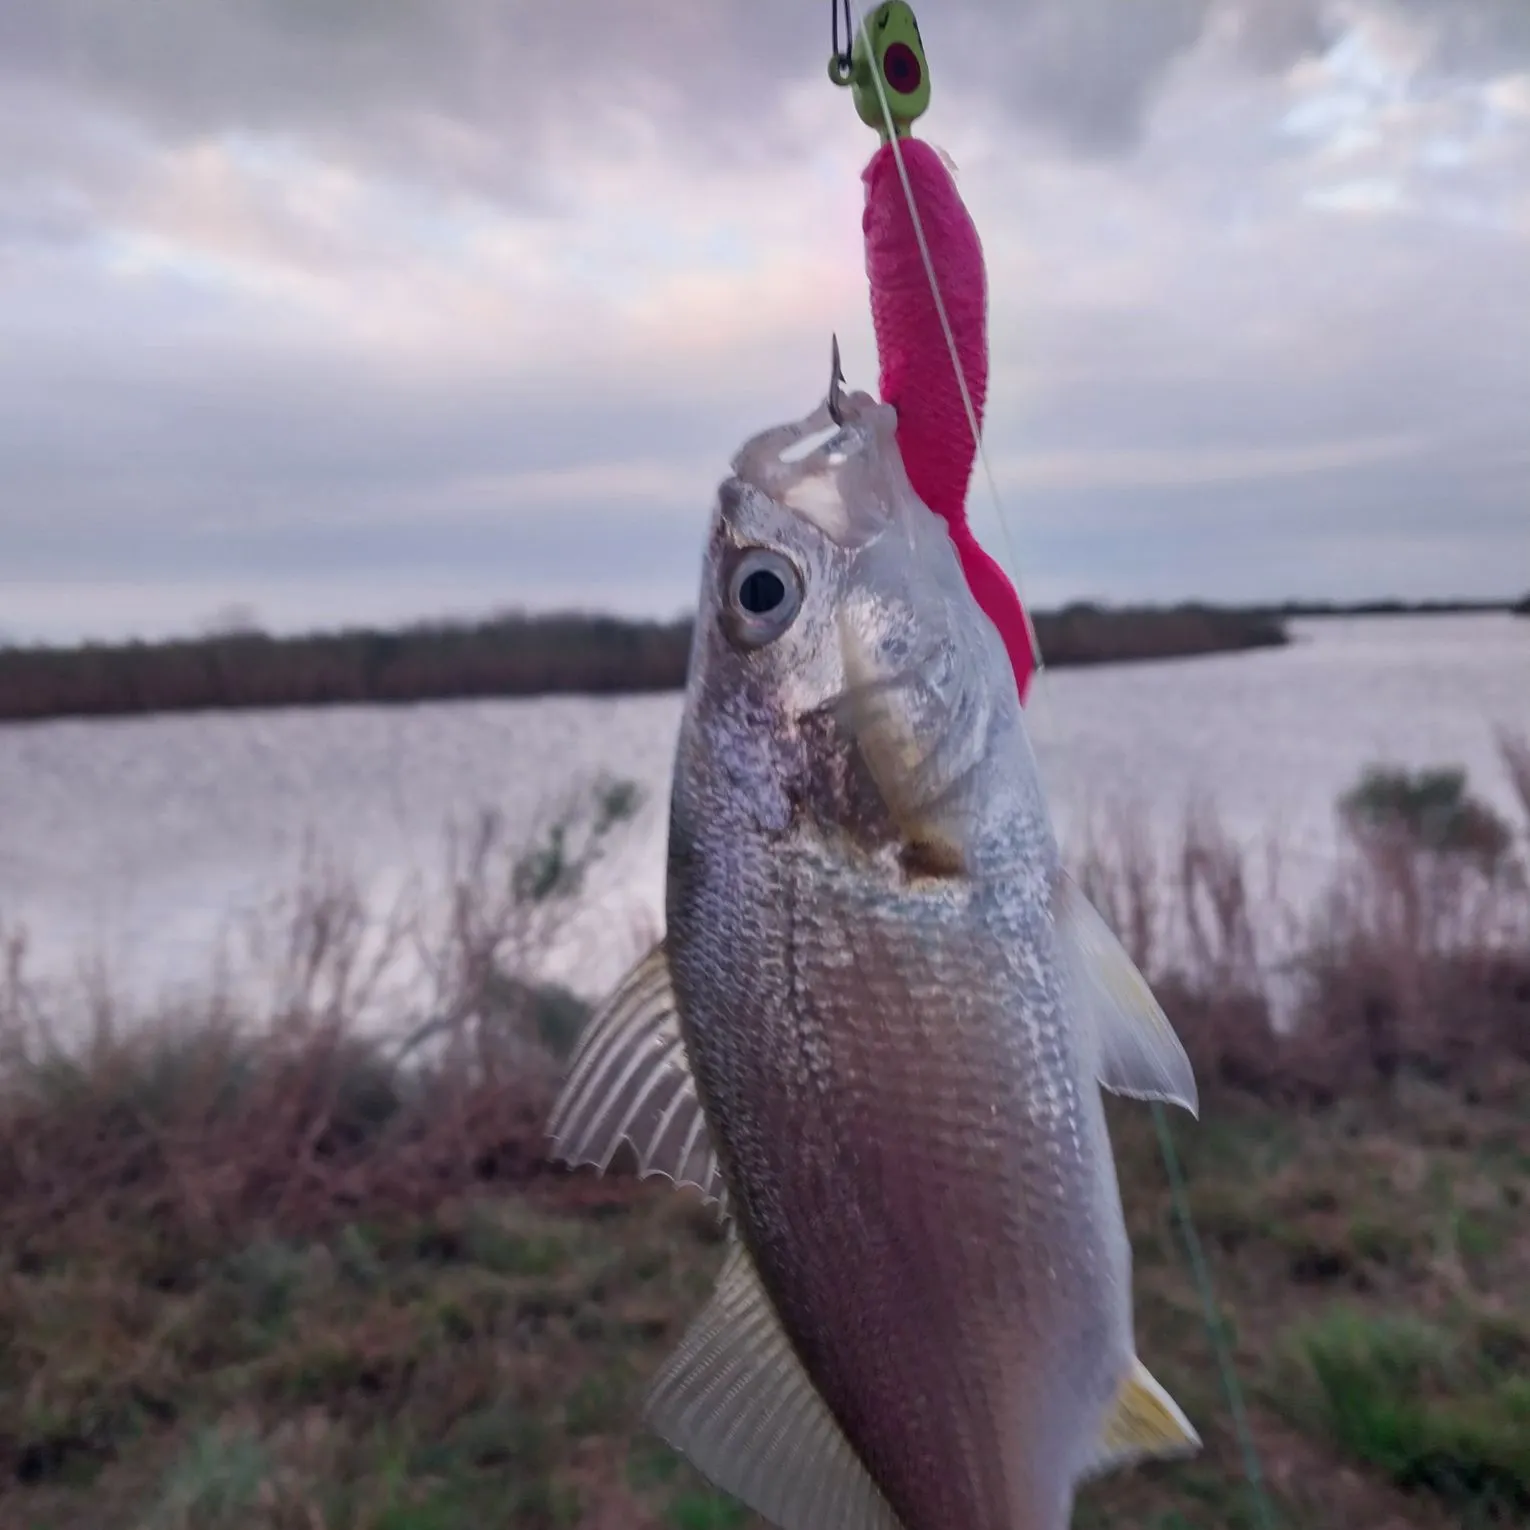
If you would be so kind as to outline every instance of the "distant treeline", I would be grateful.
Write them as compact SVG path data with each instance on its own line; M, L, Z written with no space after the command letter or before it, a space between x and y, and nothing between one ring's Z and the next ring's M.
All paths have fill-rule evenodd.
M1271 614L1286 618L1342 616L1474 614L1505 612L1530 615L1530 593L1517 602L1507 599L1476 599L1462 598L1410 601L1389 598L1355 602L1309 601L1289 601L1267 608Z
M479 623L418 625L394 631L361 630L280 638L251 630L157 643L89 644L71 648L0 648L0 721L198 710L405 702L472 697L636 693L680 689L685 683L692 625L689 619L661 622L570 614L504 616ZM1167 608L1111 608L1077 605L1034 618L1049 667L1179 657L1278 645L1288 641L1282 621L1273 614L1190 605Z
M258 632L223 633L167 642L0 649L0 720L214 709L259 708L581 692L598 694L672 689L684 683L691 627L689 619L664 623L575 614L505 617L473 624L421 624L397 630L360 629L280 637Z

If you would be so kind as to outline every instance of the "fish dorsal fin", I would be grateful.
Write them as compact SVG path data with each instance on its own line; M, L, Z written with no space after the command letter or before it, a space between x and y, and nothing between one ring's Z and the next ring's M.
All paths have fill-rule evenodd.
M1098 1476L1150 1458L1166 1459L1191 1455L1201 1449L1201 1438L1177 1404L1136 1357L1107 1414L1097 1445L1082 1473L1085 1478Z
M661 940L632 968L583 1032L549 1123L556 1159L572 1166L593 1165L605 1173L624 1141L635 1151L641 1176L660 1175L700 1190L708 1200L725 1206L725 1189L685 1049L672 986L665 943Z
M1149 986L1107 924L1072 878L1061 872L1055 898L1056 924L1082 988L1098 1041L1098 1080L1106 1090L1129 1097L1171 1103L1198 1114L1198 1093L1192 1067L1183 1046Z
M901 1530L898 1521L804 1369L742 1243L734 1240L712 1299L655 1380L644 1412L648 1425L716 1485L783 1530Z

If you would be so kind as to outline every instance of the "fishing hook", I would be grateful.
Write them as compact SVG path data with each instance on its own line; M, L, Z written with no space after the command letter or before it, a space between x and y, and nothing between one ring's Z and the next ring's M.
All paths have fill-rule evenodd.
M827 398L827 410L835 425L844 426L842 389L845 383L845 379L842 369L837 334L833 334L831 342L831 374Z

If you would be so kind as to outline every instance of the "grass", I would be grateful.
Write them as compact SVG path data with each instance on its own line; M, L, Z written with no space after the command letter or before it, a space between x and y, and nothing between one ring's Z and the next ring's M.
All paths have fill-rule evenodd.
M715 1226L685 1195L616 1181L603 1187L544 1172L510 1183L478 1186L411 1218L392 1208L305 1233L249 1228L177 1275L152 1224L7 1259L1 1281L0 1524L43 1527L308 1527L344 1530L520 1525L742 1526L749 1518L636 1426L643 1386L703 1302L720 1259ZM1203 1130L1179 1133L1282 1524L1318 1527L1521 1523L1530 1482L1524 1423L1530 1241L1505 1196L1522 1170L1503 1151L1504 1134L1525 1130L1443 1095L1456 1147L1420 1145L1403 1103L1291 1117L1246 1100L1214 1099ZM1203 1457L1095 1484L1080 1499L1078 1524L1255 1525L1217 1378L1143 1111L1112 1110L1138 1270L1139 1348L1207 1435ZM1494 1231L1478 1246L1462 1248L1464 1215ZM1449 1172L1448 1197L1431 1184L1431 1171Z
M1402 1487L1427 1489L1466 1510L1519 1516L1530 1510L1530 1382L1524 1367L1530 1356L1530 1325L1499 1318L1465 1318L1453 1323L1430 1323L1411 1318L1379 1318L1336 1307L1292 1335L1298 1354L1310 1374L1291 1391L1352 1455L1383 1471Z
M0 1530L465 1530L491 1524L539 1530L742 1530L754 1520L639 1428L642 1389L705 1300L722 1254L711 1215L669 1187L562 1173L542 1161L540 1130L578 1003L515 977L632 799L609 789L590 811L513 857L486 826L458 856L449 916L426 951L436 984L427 1024L387 1034L354 1025L376 983L360 913L333 887L297 901L269 1013L236 1013L225 1003L145 1027L98 1006L87 1045L70 1052L45 1040L60 1027L14 944L0 1003L8 1051L0 1097ZM1468 853L1401 843L1369 820L1305 949L1306 979L1294 1033L1274 1034L1258 1001L1259 915L1230 847L1198 819L1169 867L1127 853L1080 867L1127 939L1145 944L1204 1083L1203 1121L1171 1123L1280 1526L1320 1530L1405 1530L1522 1524L1530 1515L1530 941L1522 941L1524 833L1488 866ZM1079 1497L1078 1526L1259 1527L1147 1111L1108 1102L1136 1268L1139 1350L1205 1435L1202 1456L1093 1483ZM1182 938L1163 944L1172 905Z
M7 1274L0 1323L19 1340L8 1346L1 1411L7 1524L166 1526L446 1527L490 1522L549 1527L574 1523L602 1495L628 1495L626 1431L642 1375L677 1336L686 1303L704 1295L712 1244L687 1225L687 1205L628 1193L578 1217L556 1208L553 1194L523 1191L512 1199L457 1199L420 1218L357 1223L296 1239L271 1236L207 1257L183 1287L167 1286L154 1233L117 1239L109 1257L82 1249ZM705 1490L677 1471L673 1492Z

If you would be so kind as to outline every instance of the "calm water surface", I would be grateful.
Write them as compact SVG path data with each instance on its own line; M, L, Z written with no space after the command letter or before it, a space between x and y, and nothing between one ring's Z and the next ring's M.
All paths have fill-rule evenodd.
M119 981L138 990L204 978L220 932L294 884L306 845L326 851L381 898L410 877L440 874L446 824L492 806L524 832L579 781L599 771L636 780L647 790L647 805L593 880L589 910L572 932L580 960L554 963L580 989L600 990L621 972L644 928L661 925L665 801L681 699L673 696L602 701L563 698L0 726L0 919L27 925L43 970L64 971L83 958L100 958ZM1278 840L1287 876L1316 887L1333 852L1333 801L1368 762L1465 766L1480 792L1509 808L1514 801L1495 746L1497 729L1530 730L1530 620L1479 616L1334 620L1294 624L1298 643L1279 651L1049 674L1031 708L1033 734L1064 837L1076 836L1087 814L1127 805L1168 834L1193 798L1209 798L1243 841Z

